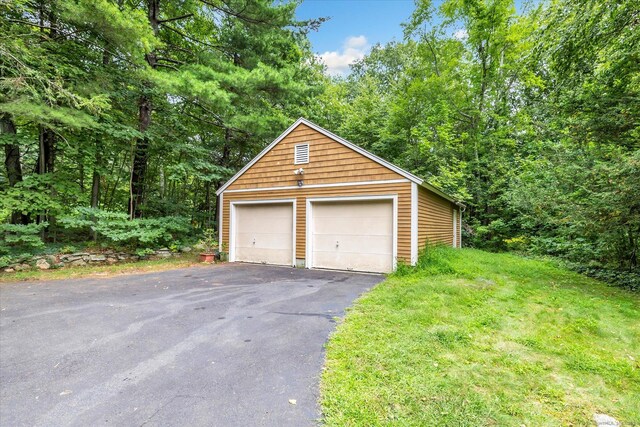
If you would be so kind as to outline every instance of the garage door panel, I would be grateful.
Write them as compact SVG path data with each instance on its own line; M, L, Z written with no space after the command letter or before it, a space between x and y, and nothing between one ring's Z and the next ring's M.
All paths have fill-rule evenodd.
M386 254L372 254L352 253L340 252L342 253L328 252L314 252L314 264L316 268L324 268L359 271L380 272L388 272L392 270L393 266L392 259Z
M246 248L254 247L272 249L291 249L292 244L290 231L288 234L282 233L263 233L259 234L247 233L238 233L237 242L236 247L248 247Z
M238 205L236 209L235 242L235 260L239 261L286 265L293 265L293 207L291 203L281 204L269 204L258 204Z
M312 266L318 268L326 268L376 272L388 272L393 270L393 203L389 200L372 201L316 202L312 203L312 249Z
M291 250L285 250L245 247L238 247L236 250L236 260L239 261L280 265L292 265L292 254Z
M366 253L390 254L389 248L392 248L393 238L389 235L316 235L314 238L314 246L316 251L323 251L323 248L330 248L332 252L357 253L362 251L363 246L367 248ZM324 252L328 252L326 249Z
M321 218L321 221L317 221L317 226L315 232L319 234L364 234L387 235L393 231L388 217L359 217L354 215L347 217L332 217L330 216ZM359 218L359 221L354 221L354 218Z

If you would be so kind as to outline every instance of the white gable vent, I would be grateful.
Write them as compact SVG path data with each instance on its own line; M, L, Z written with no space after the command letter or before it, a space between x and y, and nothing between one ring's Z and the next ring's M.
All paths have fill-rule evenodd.
M309 163L309 144L297 144L299 145L295 145L294 156L294 164L304 164Z

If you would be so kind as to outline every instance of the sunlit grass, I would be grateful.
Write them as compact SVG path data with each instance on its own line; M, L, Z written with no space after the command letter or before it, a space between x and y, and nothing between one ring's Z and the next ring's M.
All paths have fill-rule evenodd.
M502 426L593 425L593 413L606 413L629 425L640 422L640 296L558 268L550 263L523 259L516 256L465 249L431 248L416 271L402 269L359 300L328 343L326 367L322 377L322 404L325 424L334 426L357 425L441 425L464 426L497 425Z

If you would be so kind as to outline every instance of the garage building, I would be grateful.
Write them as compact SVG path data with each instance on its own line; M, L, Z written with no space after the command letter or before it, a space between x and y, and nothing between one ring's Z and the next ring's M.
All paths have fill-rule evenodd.
M458 248L461 244L460 230L462 207L456 200L412 174L399 168L301 117L218 190L220 251L227 250L230 262L238 261L303 267L375 272L391 272L399 261L415 264L420 249L428 242L447 244Z

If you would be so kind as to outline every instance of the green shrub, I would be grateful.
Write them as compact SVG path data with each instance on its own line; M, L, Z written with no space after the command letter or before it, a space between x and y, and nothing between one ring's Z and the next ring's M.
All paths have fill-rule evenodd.
M136 250L136 255L142 258L146 258L150 255L151 255L156 252L152 249L148 248L141 248Z
M412 273L418 271L427 275L450 274L454 274L455 270L451 265L451 257L456 253L454 249L449 246L441 244L428 244L420 253L415 266L411 266L404 263L398 263L394 276L404 276Z
M40 249L44 247L44 243L39 235L47 225L46 221L39 224L30 224L26 225L16 224L0 224L0 253L6 255L13 252L20 251L31 251Z
M87 208L77 208L71 216L60 218L59 224L66 229L89 229L95 232L100 240L117 247L128 247L133 249L163 246L168 246L184 235L191 233L192 229L187 218L183 217L166 217L130 220L126 213L116 212Z
M206 229L203 234L203 238L199 242L199 244L202 248L203 252L208 253L213 253L218 246L218 242L215 238L215 233L213 229Z

